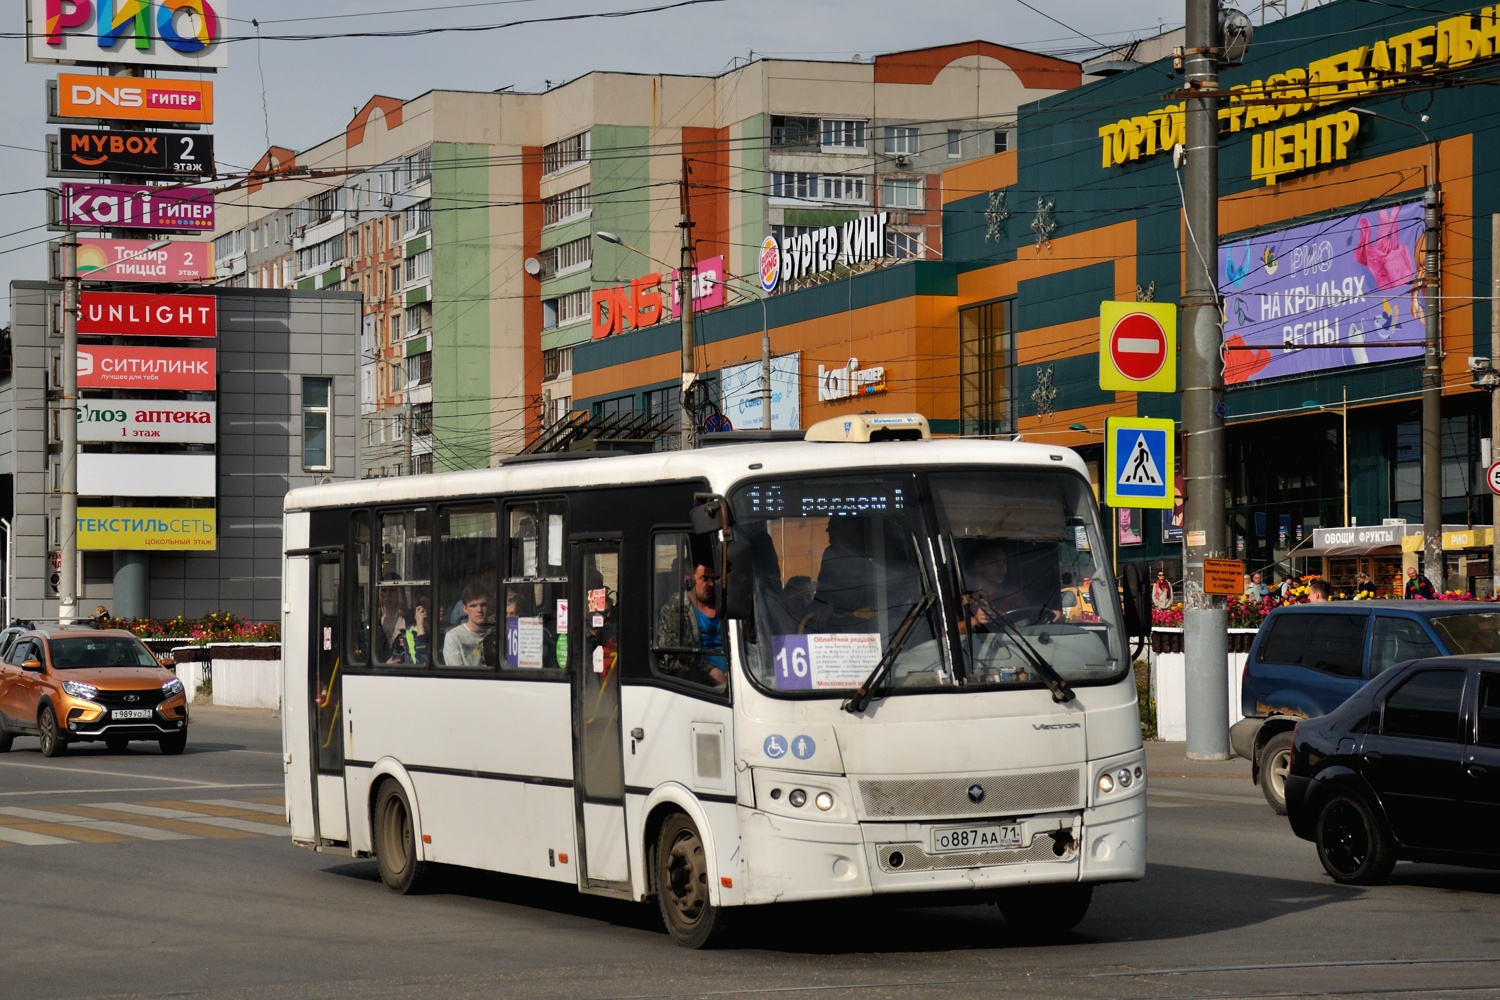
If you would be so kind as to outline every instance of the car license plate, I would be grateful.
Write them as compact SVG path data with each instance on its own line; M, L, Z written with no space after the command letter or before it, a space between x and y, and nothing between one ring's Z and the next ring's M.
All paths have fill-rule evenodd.
M1017 848L1023 843L1023 832L1021 823L1009 824L994 824L975 826L934 828L931 833L930 853L935 854Z
M112 711L112 718L116 720L126 720L149 719L153 716L151 709L118 709Z

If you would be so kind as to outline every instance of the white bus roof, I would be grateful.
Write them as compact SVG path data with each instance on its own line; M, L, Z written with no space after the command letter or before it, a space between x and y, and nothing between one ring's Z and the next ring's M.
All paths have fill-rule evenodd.
M530 492L704 479L715 492L727 492L740 480L783 475L919 466L1003 465L1066 468L1088 478L1086 465L1074 451L1059 446L983 439L947 438L930 440L863 443L763 442L644 454L589 453L587 459L569 456L501 465L491 469L348 481L293 489L285 496L285 511L330 507L394 504L433 499L517 492Z

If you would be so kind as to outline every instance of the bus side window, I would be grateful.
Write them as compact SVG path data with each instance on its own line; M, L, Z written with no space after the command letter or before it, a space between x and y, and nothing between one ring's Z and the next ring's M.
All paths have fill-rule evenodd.
M559 633L566 634L567 623L558 621L558 601L566 596L564 553L566 503L562 500L512 502L505 506L506 539L503 604L501 610L500 666L504 669L531 669L564 668L568 666L559 655Z
M352 665L369 665L373 638L371 629L372 575L372 534L370 514L365 511L356 511L352 517L350 547L353 563L353 576L345 591L348 597L346 622L349 632L346 648L347 661Z
M497 626L498 604L497 577L497 515L492 504L441 508L438 517L438 571L433 648L437 664L450 669L495 669L499 662Z
M717 580L712 580L714 559L700 555L695 558L688 534L683 531L657 534L653 539L652 558L653 599L652 670L657 676L677 678L708 685L718 683L711 675L711 669L726 670L722 621L717 615L709 616L699 611L697 599L712 593L711 601L717 599ZM697 564L706 557L708 565Z

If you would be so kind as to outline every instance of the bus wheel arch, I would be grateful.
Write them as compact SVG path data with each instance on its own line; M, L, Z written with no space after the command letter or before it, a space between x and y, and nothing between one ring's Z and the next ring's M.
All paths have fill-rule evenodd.
M665 929L676 944L693 949L708 947L721 937L725 922L725 910L715 900L718 896L707 840L700 825L683 811L664 809L651 858L651 877Z
M430 870L427 861L416 797L407 777L392 770L376 774L371 784L369 799L370 840L371 851L376 857L382 882L395 892L406 894L420 892Z

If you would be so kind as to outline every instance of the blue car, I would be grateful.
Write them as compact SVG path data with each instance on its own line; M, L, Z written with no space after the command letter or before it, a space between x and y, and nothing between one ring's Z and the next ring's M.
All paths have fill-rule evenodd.
M1230 728L1233 752L1252 762L1252 774L1275 813L1286 813L1285 781L1291 758L1293 728L1299 720L1326 715L1378 675L1407 660L1443 655L1500 653L1500 604L1479 602L1378 600L1370 601L1313 603L1280 607L1270 613L1255 638L1242 677L1242 714L1246 717Z

